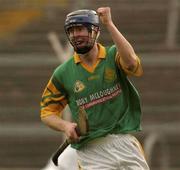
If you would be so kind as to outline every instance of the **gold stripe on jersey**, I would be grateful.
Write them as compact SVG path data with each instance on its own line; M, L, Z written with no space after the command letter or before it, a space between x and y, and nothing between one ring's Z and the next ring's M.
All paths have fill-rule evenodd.
M42 98L42 102L45 103L47 103L53 100L55 102L61 101L64 97L65 96L60 95L56 95L52 94L52 95L43 96Z
M54 85L52 82L52 80L51 78L47 85L47 88L48 92L55 94L57 94L61 93Z
M45 107L41 107L41 118L51 115L57 115L61 117L61 112L63 109L64 108L60 105L56 104L52 104L50 105L49 105ZM58 111L59 112L56 111L57 109Z
M118 66L119 67L120 67L124 70L127 75L137 76L141 76L143 73L142 65L141 64L140 60L138 56L136 56L136 62L137 60L136 65L136 67L131 71L127 69L129 68L127 68L122 60L122 59L118 53L117 52L115 60Z
M67 100L66 100L64 95L55 87L51 80L50 80L47 85L45 89L42 97L41 106L41 118L44 117L55 114L61 116L61 111L63 110L67 103Z

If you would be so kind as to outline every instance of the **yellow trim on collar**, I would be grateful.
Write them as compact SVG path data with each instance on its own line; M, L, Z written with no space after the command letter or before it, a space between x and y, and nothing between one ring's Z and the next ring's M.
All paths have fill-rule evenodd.
M105 47L98 43L97 46L98 44L98 50L99 48L98 54L98 58L103 59L106 57L106 52ZM74 61L76 64L81 62L81 59L79 55L75 52L74 55Z

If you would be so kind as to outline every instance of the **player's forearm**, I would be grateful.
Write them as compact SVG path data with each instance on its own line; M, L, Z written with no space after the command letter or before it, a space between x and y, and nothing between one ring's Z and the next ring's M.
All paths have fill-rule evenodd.
M122 35L114 24L115 23L111 22L110 23L106 25L106 26L108 30L109 31L114 43L115 43L116 46L119 54L124 65L126 65L126 66L129 70L133 70L136 66L137 64L136 55L133 48L130 43L126 40L126 38Z
M60 116L54 115L51 115L41 118L42 122L51 128L57 131L60 131L65 132L66 125L67 121L64 120L59 117Z

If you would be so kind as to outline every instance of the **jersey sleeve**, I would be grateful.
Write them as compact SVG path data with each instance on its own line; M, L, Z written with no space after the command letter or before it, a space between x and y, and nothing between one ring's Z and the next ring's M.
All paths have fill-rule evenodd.
M134 70L131 71L127 69L120 56L117 52L116 54L115 61L119 68L122 68L127 75L137 76L141 76L143 72L143 71L142 67L141 62L138 56L136 56L136 62L137 60L136 64L136 68L135 66Z
M40 117L42 118L51 115L55 115L53 114L60 116L62 111L65 107L67 103L66 95L63 89L63 88L57 81L55 77L52 77L49 81L43 93L41 103L41 108ZM57 85L58 84L58 87Z

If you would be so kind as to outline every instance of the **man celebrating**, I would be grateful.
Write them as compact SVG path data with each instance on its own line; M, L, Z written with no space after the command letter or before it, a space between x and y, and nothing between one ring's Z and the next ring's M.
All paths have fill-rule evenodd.
M41 118L44 123L54 129L65 133L68 139L72 142L71 147L76 149L79 165L84 170L124 170L128 169L135 170L149 170L140 145L136 138L130 134L141 130L140 124L141 116L141 112L139 96L134 86L130 82L127 77L129 75L138 76L142 75L142 68L140 62L131 45L119 31L114 24L111 18L111 12L109 7L102 7L97 9L97 13L92 10L78 10L68 14L65 23L65 30L68 38L74 49L75 53L68 61L57 67L47 85L43 94L41 105ZM80 107L86 111L88 119L89 131L83 136L78 136L76 129L78 125L78 112ZM100 32L99 23L99 18L111 35L114 45L107 48L96 42ZM61 118L61 112L68 103L71 110L72 118L73 122L66 121Z

